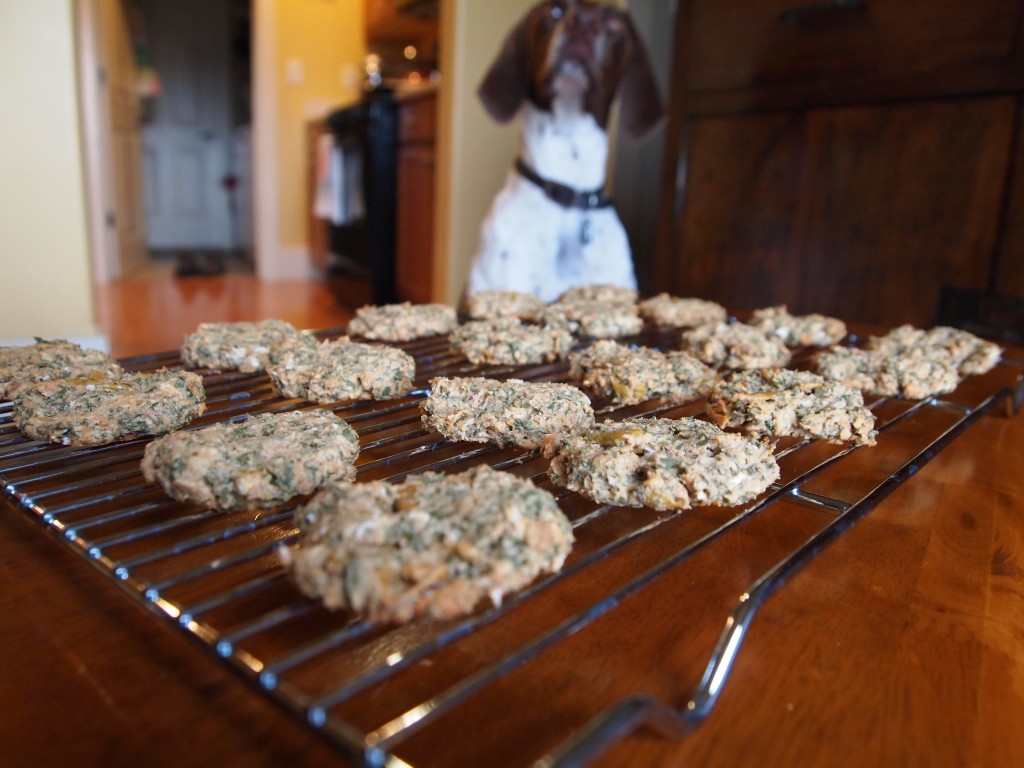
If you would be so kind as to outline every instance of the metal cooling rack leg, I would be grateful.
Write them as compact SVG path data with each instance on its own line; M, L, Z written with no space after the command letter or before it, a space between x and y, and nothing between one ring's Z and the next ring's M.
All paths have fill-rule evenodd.
M756 580L738 600L724 626L702 678L693 695L682 710L678 710L653 697L638 695L627 697L599 713L558 748L535 763L542 768L575 768L586 765L604 752L613 744L641 728L648 728L665 737L680 741L688 735L706 718L717 701L738 653L747 629L761 604L803 566L873 509L997 403L1008 397L1015 406L1022 390L1019 383L1014 389L1004 389L988 398L974 409L965 411L964 416L883 482ZM933 401L934 406L941 407L941 402Z

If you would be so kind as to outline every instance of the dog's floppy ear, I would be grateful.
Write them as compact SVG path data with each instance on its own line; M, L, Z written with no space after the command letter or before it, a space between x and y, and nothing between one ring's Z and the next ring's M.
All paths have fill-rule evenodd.
M656 127L665 115L665 110L644 42L630 21L629 26L633 42L631 55L623 73L620 92L620 125L629 139L640 139Z
M478 95L489 115L498 122L507 122L515 116L523 100L527 97L529 78L526 60L526 20L524 19L509 32L502 47L478 88Z

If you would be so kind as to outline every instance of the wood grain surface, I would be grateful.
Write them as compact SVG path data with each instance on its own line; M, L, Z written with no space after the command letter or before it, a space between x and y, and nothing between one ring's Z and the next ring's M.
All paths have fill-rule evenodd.
M679 742L641 729L593 761L601 766L925 765L947 767L1023 765L1024 659L1024 417L996 409L978 420L867 516L770 596L753 623L720 699L705 722ZM3 766L347 765L341 753L169 623L158 621L5 497L0 506L0 651L5 675L0 691L0 752ZM740 526L720 543L666 569L643 588L627 594L581 629L544 648L476 695L456 705L402 743L400 756L414 766L523 766L554 749L603 708L634 694L648 694L682 708L695 687L733 599L765 568L820 525L822 512L784 499ZM408 715L408 701L423 701L547 632L723 522L725 511L708 508L672 516L650 534L611 551L600 563L559 581L542 600L527 600L494 622L337 706L336 714L367 730ZM854 499L882 473L893 471L885 451L859 450L840 472L824 472L807 486ZM295 673L313 680L377 663L372 656L414 646L423 626L366 640L358 655L332 655ZM929 420L946 418L941 410L912 416L885 437L910 450ZM579 531L578 550L618 536L624 518L610 515ZM800 452L782 463L807 461Z

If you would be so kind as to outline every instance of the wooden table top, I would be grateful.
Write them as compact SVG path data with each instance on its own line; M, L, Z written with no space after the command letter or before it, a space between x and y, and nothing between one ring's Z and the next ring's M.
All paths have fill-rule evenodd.
M612 745L592 763L601 766L923 765L941 767L1024 765L1024 488L1024 418L1001 407L986 413L768 599L751 625L719 700L704 722L678 742L643 729ZM0 692L0 762L5 766L300 766L349 765L335 747L282 709L206 650L154 616L3 496L0 506L0 657L4 674ZM634 693L650 694L677 708L686 705L722 626L724 605L778 556L773 543L779 530L811 528L802 507L781 503L777 513L748 523L717 549L675 566L527 664L403 745L401 755L413 765L521 765L546 751L604 707ZM560 589L557 596L513 610L514 621L498 622L399 680L374 688L345 714L387 721L395 686L418 687L450 665L473 669L494 652L584 606L650 563L660 562L708 520L695 512L660 523L656 534L619 549ZM857 486L856 468L830 482Z

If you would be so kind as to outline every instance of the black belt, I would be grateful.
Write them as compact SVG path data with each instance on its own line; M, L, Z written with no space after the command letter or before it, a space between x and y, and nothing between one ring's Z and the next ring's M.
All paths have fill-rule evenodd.
M581 191L560 183L545 179L539 175L520 158L516 159L515 166L516 171L524 178L541 188L549 199L566 208L597 209L611 206L613 201L604 195L602 189L590 191Z

